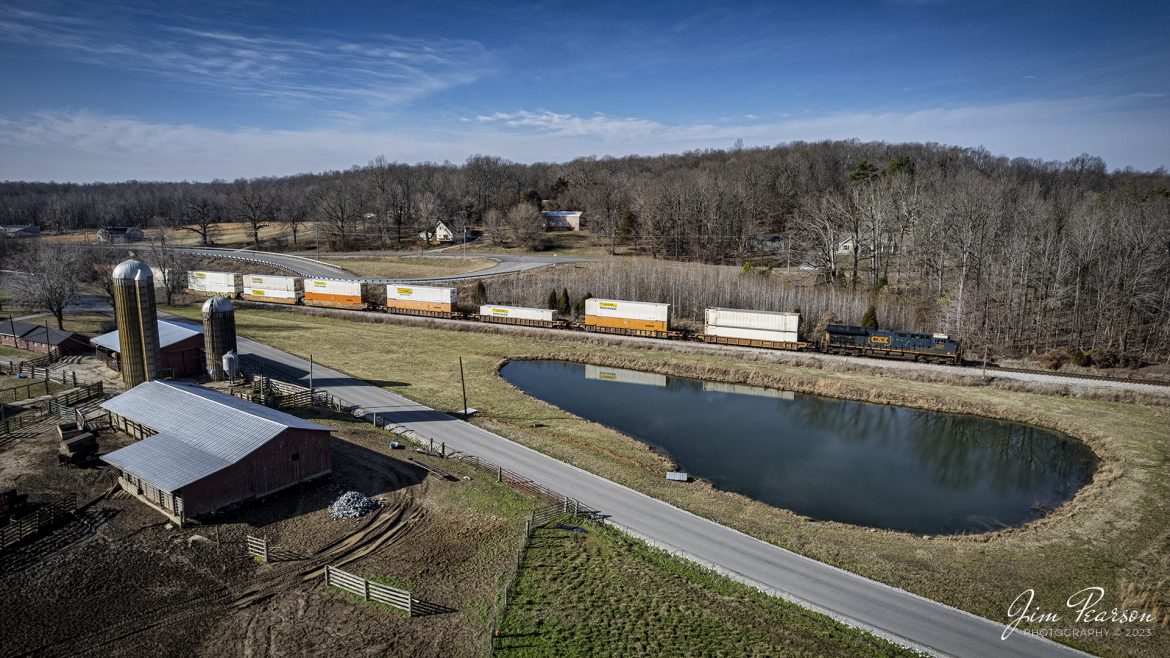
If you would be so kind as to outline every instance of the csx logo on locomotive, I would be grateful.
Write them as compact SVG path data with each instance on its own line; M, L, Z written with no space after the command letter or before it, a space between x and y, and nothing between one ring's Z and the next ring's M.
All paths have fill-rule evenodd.
M875 344L887 346L891 345L891 336L886 336L874 335L869 337L870 344Z

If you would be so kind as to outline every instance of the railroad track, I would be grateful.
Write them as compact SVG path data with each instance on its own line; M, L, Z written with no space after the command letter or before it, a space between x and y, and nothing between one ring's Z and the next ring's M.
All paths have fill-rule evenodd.
M1073 373L1044 370L989 366L987 370L989 375L996 373L1008 372L1022 374L1050 377L1106 381L1164 387L1170 387L1170 382L1164 381L1142 379L1083 373ZM972 364L965 366L955 366L967 371L981 369L981 365Z

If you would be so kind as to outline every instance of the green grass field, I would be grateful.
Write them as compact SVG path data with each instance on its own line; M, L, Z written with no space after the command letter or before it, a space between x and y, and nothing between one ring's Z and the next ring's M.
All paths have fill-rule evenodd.
M1038 606L1058 610L1072 593L1093 585L1107 590L1102 606L1150 609L1161 623L1153 638L1090 638L1081 645L1095 652L1129 656L1170 655L1170 554L1170 414L1168 408L1011 391L992 387L913 381L848 371L820 370L733 356L645 349L577 338L538 338L509 334L446 330L394 324L356 322L277 311L242 309L237 312L238 332L300 356L314 355L317 362L382 385L441 410L460 408L458 357L463 357L470 405L481 410L480 425L530 447L785 548L992 619L1005 619L1007 605L1024 589L1035 588ZM1103 461L1093 482L1068 503L1045 518L1023 528L967 537L925 537L811 520L699 482L686 487L671 487L661 477L673 465L635 440L526 396L497 376L497 365L506 357L554 357L886 403L1000 417L1058 429L1086 441Z
M511 657L579 656L583 657L670 656L779 656L802 655L833 656L875 656L918 655L881 639L848 628L828 618L765 595L753 589L674 558L611 529L589 525L576 529L570 524L564 528L551 527L536 529L501 624L495 655Z

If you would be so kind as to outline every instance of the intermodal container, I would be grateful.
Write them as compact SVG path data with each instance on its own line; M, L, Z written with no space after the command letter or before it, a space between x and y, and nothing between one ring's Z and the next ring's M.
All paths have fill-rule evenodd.
M188 275L188 288L195 292L209 295L235 297L243 291L243 276L235 273L202 271L190 271Z
M611 382L665 387L667 383L667 377L661 374L586 364L585 369L585 379Z
M798 343L798 331L781 331L719 326L715 325L706 325L704 332L706 335L752 341L764 341L782 343Z
M771 312L752 310L717 308L706 308L705 313L705 323L709 331L712 326L795 333L799 330L800 313Z
M457 288L426 286L417 286L405 284L391 284L386 286L386 306L391 309L399 309L417 311L442 312L449 313L455 311L457 299Z
M587 325L635 330L658 331L668 331L670 320L670 304L591 298L586 301L586 312L585 321Z
M303 278L292 276L258 275L245 275L242 298L250 300L289 304L297 304L303 295Z
M318 278L306 278L304 282L304 303L308 305L327 306L366 307L369 302L368 285L365 281Z
M487 318L501 318L513 320L539 321L550 322L554 320L554 311L545 309L523 307L492 305L481 305L479 312L480 316Z

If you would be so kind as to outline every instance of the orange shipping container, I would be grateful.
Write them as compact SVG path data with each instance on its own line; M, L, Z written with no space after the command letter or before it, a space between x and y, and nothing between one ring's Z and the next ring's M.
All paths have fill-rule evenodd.
M329 293L318 292L311 290L305 290L304 298L307 304L310 300L319 302L330 303L362 304L363 302L361 295L352 295Z
M633 330L652 331L657 331L664 332L668 331L668 323L664 321L641 320L628 318L585 315L585 324L595 326L620 328Z
M454 312L454 305L449 303L431 302L416 301L410 300L388 299L386 304L387 308L409 310L451 313Z

